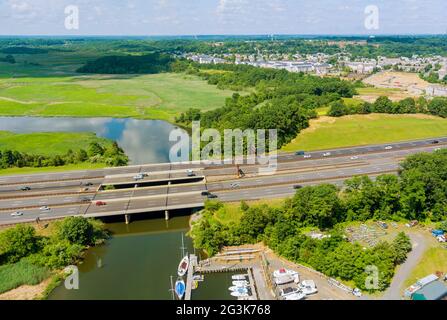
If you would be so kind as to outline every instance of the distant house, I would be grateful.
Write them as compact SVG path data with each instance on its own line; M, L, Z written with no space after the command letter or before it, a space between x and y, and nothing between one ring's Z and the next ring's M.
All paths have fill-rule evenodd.
M439 281L435 281L426 285L422 288L416 291L412 296L412 300L447 300L447 287L443 282Z

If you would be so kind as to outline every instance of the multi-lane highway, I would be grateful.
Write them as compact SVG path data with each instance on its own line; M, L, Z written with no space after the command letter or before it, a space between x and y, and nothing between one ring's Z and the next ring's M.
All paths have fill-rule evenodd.
M290 153L277 155L277 166L269 166L276 170L268 174L262 173L260 165L240 165L245 176L237 179L235 165L212 165L204 163L188 163L156 164L86 171L79 171L19 176L0 177L0 224L6 224L30 221L52 219L76 215L91 217L99 217L115 215L130 215L136 213L167 211L179 209L202 207L209 193L224 202L293 196L295 185L311 185L323 183L332 183L342 186L344 180L355 176L366 175L373 177L385 173L397 173L400 161L409 155L420 152L431 152L447 146L447 137L390 144L349 148L306 153L306 156ZM189 175L187 170L194 170L194 176ZM143 177L136 180L136 175L143 173Z

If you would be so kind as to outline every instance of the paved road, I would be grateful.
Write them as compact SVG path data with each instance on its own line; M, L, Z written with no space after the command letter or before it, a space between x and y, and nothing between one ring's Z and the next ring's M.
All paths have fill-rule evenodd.
M399 267L397 273L396 273L390 286L383 296L381 300L402 300L402 295L403 285L406 280L410 275L412 271L417 265L422 257L427 247L427 241L423 235L418 234L414 233L410 233L409 236L411 240L413 246L413 250L409 254L407 259L405 263Z
M373 177L383 173L397 173L399 160L411 154L419 152L431 152L438 148L445 147L446 138L438 138L439 143L433 144L434 139L388 145L369 146L328 151L332 155L324 157L324 151L308 153L312 158L306 158L292 154L278 154L278 164L276 172L267 175L259 173L259 166L241 166L246 174L245 179L235 179L235 166L207 166L202 163L176 164L160 164L98 170L43 174L23 176L0 177L0 223L27 221L32 218L48 216L61 216L83 214L100 216L141 212L163 211L167 208L190 208L202 206L206 198L200 194L207 189L223 201L234 201L284 197L295 194L294 185L311 185L326 182L342 185L345 179L358 175L368 175ZM99 185L112 184L121 189L109 191L98 190ZM149 173L143 181L134 181L133 176L141 172ZM195 182L186 176L186 169L193 169L197 176ZM16 210L24 211L24 216L14 218L9 215ZM52 207L51 212L42 212L35 208L46 205ZM79 203L86 197L93 201L92 205ZM93 204L97 201L105 201L108 205L99 207ZM87 182L92 184L87 192L82 192ZM19 191L24 186L32 187L30 191ZM224 181L214 181L223 177Z

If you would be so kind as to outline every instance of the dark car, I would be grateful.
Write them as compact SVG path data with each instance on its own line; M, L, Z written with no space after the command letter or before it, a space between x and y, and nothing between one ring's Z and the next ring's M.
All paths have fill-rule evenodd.
M81 202L89 202L92 200L89 198L81 198Z
M89 186L93 186L93 183L87 182L89 183L86 183L83 185L88 187Z
M203 196L208 196L210 193L208 191L204 191L200 194Z
M435 140L431 142L433 143L431 144L438 144L441 142L437 140Z
M298 190L299 189L303 188L303 186L301 185L294 185L294 189Z
M305 151L297 151L295 154L295 155L300 156L304 156L305 155Z
M32 189L29 187L23 187L22 186L21 191L29 191Z
M214 194L209 194L207 195L208 199L214 199L218 198L218 196Z

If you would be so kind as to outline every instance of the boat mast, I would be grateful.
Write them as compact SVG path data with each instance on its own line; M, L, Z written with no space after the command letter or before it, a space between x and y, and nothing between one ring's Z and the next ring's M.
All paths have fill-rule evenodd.
M170 276L171 289L168 291L171 291L172 295L172 300L175 300L175 291L173 285L173 276Z
M181 254L182 254L181 259L183 259L185 257L186 253L185 254L185 249L187 249L184 245L184 237L182 232L182 239Z

